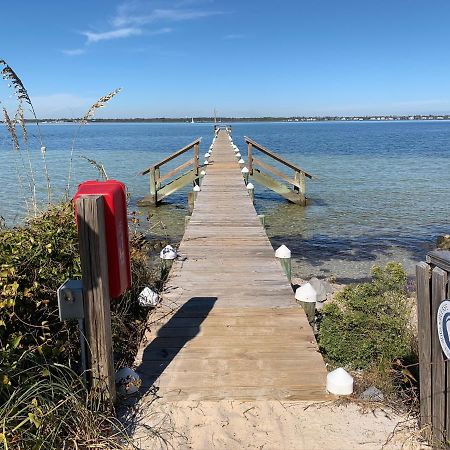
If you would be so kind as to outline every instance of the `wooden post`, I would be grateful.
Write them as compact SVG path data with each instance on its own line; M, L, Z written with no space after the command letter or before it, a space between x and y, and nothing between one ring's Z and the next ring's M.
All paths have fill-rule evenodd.
M199 174L199 145L198 141L195 145L194 143L194 170L196 175L198 176Z
M260 215L256 216L258 217L260 221L262 226L263 226L264 229L265 227L265 215Z
M300 185L300 189L298 186L294 186L294 190L297 192L299 192L304 195L306 194L306 185L305 176L303 172L294 171L294 181Z
M431 268L427 263L421 262L416 267L417 312L418 322L418 342L419 364L420 386L420 420L421 428L431 423L431 413L432 409L431 400L432 396L431 375L432 368L431 367Z
M192 215L194 209L195 197L195 191L194 193L193 191L188 193L188 209L189 215Z
M150 182L150 200L154 206L157 204L157 197L156 178L156 171L155 167L152 167L149 172Z
M248 164L249 174L252 175L253 175L253 166L252 151L252 147L253 147L251 143L249 141L248 146Z
M436 320L438 308L441 302L446 298L447 272L436 266L432 272L432 287L431 310L431 327L432 373L432 410L433 438L439 443L445 441L445 426L446 410L445 406L446 392L446 375L445 371L446 367L443 353L439 339Z
M108 265L105 230L104 200L103 196L92 195L80 196L76 201L78 232L84 296L85 328L88 347L88 366L90 370L88 376L91 389L95 389L105 402L114 402L116 397L111 327Z
M155 184L156 192L160 189L161 185L160 178L160 168L158 167L156 168L155 169Z

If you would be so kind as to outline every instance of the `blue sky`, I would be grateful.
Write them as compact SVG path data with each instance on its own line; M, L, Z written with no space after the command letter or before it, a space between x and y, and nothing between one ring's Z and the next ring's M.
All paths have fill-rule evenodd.
M308 115L450 113L450 1L380 0L370 2L347 0L283 1L133 0L49 1L13 3L4 0L0 7L2 18L0 59L5 59L22 78L33 100L40 117L76 117L83 114L96 99L117 87L124 90L103 109L98 117L163 117L212 115L214 107L223 116ZM1 86L0 99L5 99L7 87Z

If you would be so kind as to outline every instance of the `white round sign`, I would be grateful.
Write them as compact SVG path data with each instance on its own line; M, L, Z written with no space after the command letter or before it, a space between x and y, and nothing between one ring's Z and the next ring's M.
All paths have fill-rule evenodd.
M446 357L450 359L450 300L444 300L440 305L438 309L437 316L437 324L438 336L440 341L441 347Z

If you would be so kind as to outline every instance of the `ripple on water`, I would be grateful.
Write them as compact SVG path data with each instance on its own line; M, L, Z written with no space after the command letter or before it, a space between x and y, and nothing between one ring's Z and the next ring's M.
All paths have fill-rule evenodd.
M305 208L289 204L274 194L256 185L255 194L257 212L266 215L267 231L274 245L286 244L293 251L295 272L300 276L335 276L339 279L352 280L366 278L373 264L382 264L394 260L402 262L412 275L416 261L422 260L438 235L449 231L450 201L450 122L330 123L238 123L233 125L234 140L241 149L245 149L243 136L247 135L313 174L317 179L306 184L311 205ZM153 238L166 238L173 242L179 240L183 233L188 188L170 198L166 204L158 208L138 209L135 202L148 193L148 178L136 175L143 169L198 137L203 136L202 148L206 149L211 144L212 124L92 124L82 129L76 144L72 190L81 180L97 178L96 169L79 156L83 155L103 163L110 178L120 179L127 184L130 194L130 208L141 211L140 227ZM23 190L18 182L16 167L26 174L10 148L6 132L0 128L0 180L3 187L0 191L0 215L6 218L9 224L19 223L26 211L23 200L28 180L23 176ZM55 198L60 198L65 189L74 125L42 125ZM32 158L40 199L46 199L45 181L40 151L33 151ZM169 170L184 161L172 161L168 166ZM31 147L38 149L37 143L33 141ZM35 134L30 125L31 137Z

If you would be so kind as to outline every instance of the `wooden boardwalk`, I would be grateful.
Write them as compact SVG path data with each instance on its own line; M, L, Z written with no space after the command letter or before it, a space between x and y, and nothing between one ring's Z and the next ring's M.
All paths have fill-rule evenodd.
M254 400L325 400L326 369L305 314L294 298L294 294L254 209L227 133L220 131L190 220L179 248L179 258L173 265L160 306L152 317L151 329L138 355L138 370L143 380L143 392L154 386L159 387L158 394L169 400L214 400L231 399Z

